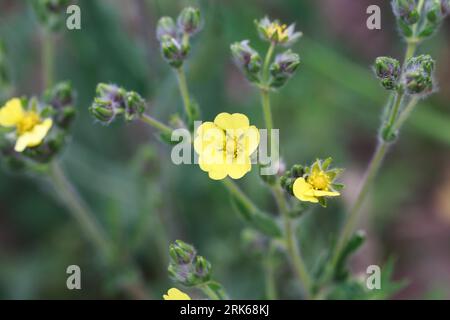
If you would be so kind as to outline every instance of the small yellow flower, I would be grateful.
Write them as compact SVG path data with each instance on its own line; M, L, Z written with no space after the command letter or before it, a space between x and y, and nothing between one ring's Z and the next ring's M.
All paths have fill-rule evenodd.
M225 113L219 113L213 122L205 122L196 130L196 137L194 141L194 147L199 156L198 162L201 170L208 172L210 178L214 180L221 180L229 176L234 179L242 178L245 174L251 170L251 164L250 155L258 148L260 138L258 129L254 126L250 126L249 120L245 115L237 113L233 114Z
M184 293L176 288L172 288L168 290L167 295L163 295L163 299L166 300L191 300L190 296L185 293Z
M53 123L51 118L42 119L38 113L34 111L27 111L23 109L21 100L17 98L13 98L6 103L0 110L0 126L7 127L16 127L16 137L15 152L23 152L28 147L35 147L41 144L51 127Z
M264 17L262 20L256 21L256 25L261 38L264 40L275 43L284 45L285 46L289 46L302 36L302 32L296 32L294 23L288 26L279 22L278 20L271 21L268 17Z
M293 192L295 197L302 201L318 203L321 197L335 197L340 195L340 193L334 190L333 182L340 171L339 169L327 170L322 167L322 162L318 159L309 170L309 171L304 177L300 177L296 179L293 185ZM326 166L327 167L331 159Z

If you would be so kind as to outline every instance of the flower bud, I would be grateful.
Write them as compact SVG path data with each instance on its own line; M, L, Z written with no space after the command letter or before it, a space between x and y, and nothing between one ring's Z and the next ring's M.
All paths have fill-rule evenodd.
M196 286L209 281L211 276L211 264L204 257L198 256L194 247L179 240L169 246L170 261L168 269L169 275L173 280L187 286Z
M271 65L270 70L272 76L272 80L270 86L274 88L279 88L283 86L295 73L300 64L300 58L298 54L294 53L290 50L276 56L274 63Z
M114 84L99 83L96 89L96 96L92 105L89 109L90 113L99 121L105 124L108 124L115 120L115 118L118 114L122 114L125 110L125 105L124 101L126 93L126 91Z
M434 85L433 76L435 63L431 56L427 55L419 55L421 56L414 57L410 59L406 62L405 69L403 77L403 83L405 87L407 93L411 95L425 95L430 93L433 91Z
M69 82L61 82L56 85L52 88L47 90L44 94L43 101L52 107L56 114L54 116L55 122L60 128L67 129L71 125L76 115L76 110L73 105L75 98L75 94L71 85Z
M164 58L172 67L177 68L181 67L188 54L190 50L190 47L188 43L182 43L177 39L173 37L168 36L164 36L161 41L161 48L162 54Z
M49 29L53 31L59 30L64 24L65 20L66 9L69 4L69 0L35 0L31 1L34 10L40 23Z
M396 88L397 84L401 71L400 63L398 60L388 57L378 57L375 62L374 70L377 76L381 81L383 87L388 90L393 90Z
M441 24L444 18L449 14L450 10L450 0L430 0L425 3L424 11L426 18L425 23L421 25L421 28L419 32L419 37L425 38L430 36L437 31Z
M243 40L245 41L237 42L231 45L231 50L234 62L243 73L250 82L258 82L260 79L259 73L261 69L262 60L258 52L253 49L249 44L249 40Z
M200 31L201 27L201 19L200 10L196 8L191 7L187 7L182 10L177 19L177 24L179 29L184 33L189 35L193 35Z
M201 256L197 256L196 260L195 261L195 273L198 278L203 280L204 283L210 279L211 271L211 266L210 262L205 259L205 258Z
M126 121L132 121L141 117L145 110L145 100L137 93L133 91L132 91L125 93L125 111L124 116Z
M172 262L176 264L187 264L192 262L196 255L196 251L194 247L180 240L176 240L175 243L170 245L169 247L169 251L171 259Z
M417 4L415 0L393 0L392 3L393 11L395 16L400 20L407 25L412 25L418 22L418 21L420 17L419 13L417 9Z
M177 28L175 24L175 23L171 17L161 17L158 22L156 32L157 38L160 42L165 36L173 37L171 38L176 38L177 36Z

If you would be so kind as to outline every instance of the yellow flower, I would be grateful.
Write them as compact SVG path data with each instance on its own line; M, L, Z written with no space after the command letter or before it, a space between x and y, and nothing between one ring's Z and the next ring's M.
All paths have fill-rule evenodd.
M275 39L279 42L283 42L287 40L288 36L287 29L287 25L285 24L280 25L278 22L273 22L265 29L268 38L271 39Z
M219 113L213 122L205 122L197 129L194 144L195 151L200 155L198 160L201 170L208 172L210 178L214 180L221 180L229 176L234 179L238 179L242 177L251 170L251 163L250 156L258 147L260 138L258 129L254 126L250 126L249 120L245 115L237 113L233 114L225 113Z
M23 109L21 100L17 98L13 98L6 103L5 106L0 109L0 126L7 127L15 127L17 140L16 139L15 150L17 152L23 152L28 147L34 147L40 145L46 136L53 123L51 118L42 119L38 113L34 111L27 111Z
M163 295L164 300L191 300L191 298L185 293L184 293L176 288L172 288L168 290L167 295Z
M295 197L302 201L318 203L321 197L335 197L341 194L333 189L333 181L339 173L341 171L337 169L326 171L321 161L317 160L309 170L308 174L303 177L300 177L296 179L293 185L293 192ZM325 166L327 167L331 160L329 160Z
M271 21L268 17L265 17L259 21L256 21L256 25L262 39L272 42L289 46L299 38L301 37L302 33L300 32L295 32L295 25L291 23L290 27L285 24L281 24L278 20Z

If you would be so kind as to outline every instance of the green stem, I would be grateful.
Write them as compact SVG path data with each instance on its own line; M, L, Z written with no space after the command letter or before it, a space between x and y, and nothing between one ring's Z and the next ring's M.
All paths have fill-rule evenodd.
M128 260L127 256L120 256L106 235L93 214L83 200L75 188L65 175L62 169L58 163L54 161L50 166L50 180L56 192L67 207L74 218L86 234L89 239L96 247L100 253L105 259L116 262L122 266L123 264L129 270L135 274L136 280L125 283L123 287L130 297L137 299L149 299L148 291L142 283L140 274ZM116 256L118 259L110 260Z
M286 247L291 261L293 270L302 285L304 286L306 297L309 298L310 294L311 284L311 280L307 271L306 265L304 263L300 253L295 235L294 228L292 221L290 217L283 193L282 189L279 187L274 187L273 189L275 198L281 214L283 219L284 226Z
M66 177L61 167L56 161L51 164L50 178L55 190L67 206L75 219L80 225L88 237L105 257L109 257L111 253L111 245L104 232L99 225L94 216L82 199L77 191Z
M52 34L49 30L43 30L42 34L41 53L42 75L42 79L43 89L49 88L53 85L54 67L54 46Z
M402 100L404 96L405 95L401 92L397 92L396 94L396 98L394 104L391 109L386 128L387 128L391 129L395 122L397 118Z
M270 245L269 250L267 254L267 257L264 258L265 280L265 285L266 299L269 300L277 300L278 297L276 288L275 269L275 263L274 258L275 250L275 246L271 241Z
M269 76L270 76L269 71L270 63L272 59L275 49L276 43L274 42L272 42L266 54L263 66L263 80L266 86L267 84L268 86Z
M202 285L200 288L206 296L207 296L212 300L221 300L221 299L218 294L207 285Z
M173 130L173 129L156 119L147 114L143 114L140 118L140 120L153 127L160 131L162 132L160 133L171 134Z
M360 191L354 204L350 212L346 222L338 240L337 243L332 260L331 265L332 266L331 270L333 270L346 243L350 237L356 225L358 219L358 215L363 204L370 189L370 187L382 164L383 160L389 149L390 144L384 141L380 141L377 148L375 153L369 165L364 178Z
M265 89L261 89L261 95L263 111L266 127L266 128L268 132L269 137L273 128L273 121L270 103L270 99L269 92Z
M229 178L228 178L221 180L224 185L229 191L231 193L245 206L247 210L251 212L255 212L258 210L257 207L248 197L239 187L234 181Z
M186 76L183 67L181 67L176 69L177 78L180 92L182 98L185 111L187 116L190 121L192 121L193 114L191 106L189 92L188 90Z
M399 115L398 118L392 128L394 132L395 131L399 130L403 125L406 120L407 120L417 104L419 100L419 98L415 97L413 97L409 102L403 109Z

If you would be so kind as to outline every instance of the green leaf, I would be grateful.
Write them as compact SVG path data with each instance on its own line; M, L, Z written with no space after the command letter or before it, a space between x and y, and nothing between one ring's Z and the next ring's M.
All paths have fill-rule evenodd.
M267 214L260 212L259 212L254 215L251 223L255 228L268 236L275 238L279 238L282 236L282 232L280 227L279 226L273 218Z
M351 255L357 251L365 241L366 237L365 233L361 231L357 231L350 239L346 245L343 249L337 261L336 267L334 271L334 278L337 280L342 280L348 277L347 262Z

